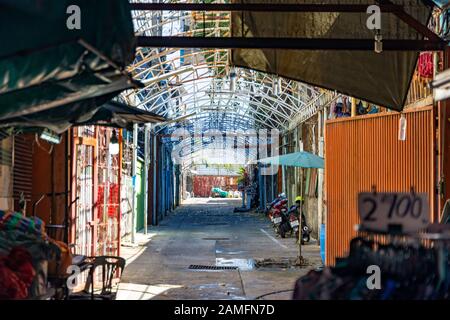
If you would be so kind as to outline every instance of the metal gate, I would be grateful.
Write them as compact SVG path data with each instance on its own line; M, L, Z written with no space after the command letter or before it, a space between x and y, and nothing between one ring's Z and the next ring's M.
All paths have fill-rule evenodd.
M120 201L121 211L121 232L120 237L125 241L129 241L131 236L132 230L133 190L132 165L133 149L133 145L132 136L129 131L124 131L123 137L122 160L121 187L121 197Z
M377 192L409 192L412 186L416 192L424 192L429 194L431 221L435 220L435 140L436 134L432 107L428 107L404 112L407 122L406 140L401 142L398 138L400 113L388 113L327 121L326 125L325 158L325 180L327 213L326 226L326 264L335 264L335 258L343 256L347 253L349 242L356 234L354 227L359 221L357 210L357 196L359 192L372 191L372 186L376 186Z
M109 155L109 143L112 132L109 128L89 126L84 126L74 130L72 187L73 186L73 198L78 197L72 216L71 239L75 246L75 253L89 256L98 255L118 255L120 246L119 235L120 231L119 227L120 215L119 205L120 185L120 155Z
M82 255L93 256L94 230L93 225L95 224L94 217L94 187L95 167L94 163L96 146L94 136L95 130L91 127L80 127L76 132L76 136L74 140L74 156L75 170L74 175L75 193L75 197L78 197L76 204L73 224L74 228L74 236L75 252Z
M120 164L121 158L119 154L113 156L109 152L109 144L112 130L105 127L98 127L97 131L98 159L97 165L98 167L98 207L97 240L96 255L108 255L117 256L119 253L119 237L120 207L119 209Z

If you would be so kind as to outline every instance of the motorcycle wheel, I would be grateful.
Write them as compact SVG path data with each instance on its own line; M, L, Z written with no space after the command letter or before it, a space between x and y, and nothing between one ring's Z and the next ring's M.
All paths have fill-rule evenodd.
M280 234L281 238L286 238L286 234L288 233L290 228L289 227L285 222L284 224L280 225Z
M310 235L309 234L306 236L302 237L302 244L306 243L310 241Z

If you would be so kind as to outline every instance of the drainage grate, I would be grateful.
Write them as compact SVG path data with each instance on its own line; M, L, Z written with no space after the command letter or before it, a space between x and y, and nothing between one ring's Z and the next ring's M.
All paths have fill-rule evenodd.
M238 268L239 267L233 266L215 266L197 265L191 265L190 264L189 269L194 270L237 270Z

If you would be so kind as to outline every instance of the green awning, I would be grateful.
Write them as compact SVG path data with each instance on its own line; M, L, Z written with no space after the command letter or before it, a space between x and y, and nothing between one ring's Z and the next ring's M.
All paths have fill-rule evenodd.
M167 119L154 113L113 101L109 101L114 94L88 101L84 101L83 104L77 103L64 105L60 107L17 117L15 117L0 121L0 128L9 128L13 127L19 130L30 128L36 129L41 128L47 128L59 134L64 132L71 127L85 125L95 125L110 126L131 129L133 124L154 123L164 122Z
M283 155L266 158L258 160L261 163L266 164L286 166L289 166L305 168L315 168L324 169L324 160L323 158L307 152L301 151L302 152L297 152Z
M37 118L41 118L37 125L42 126L52 125L62 119L70 120L73 112L83 114L100 106L124 90L137 86L124 70L134 60L135 46L134 32L128 0L20 0L0 0L0 77L0 121L6 124L19 117L29 117L33 114L38 114ZM81 11L81 30L69 30L66 25L69 16L66 12L70 5L77 5Z
M168 120L164 117L154 113L114 101L110 101L100 107L94 115L87 121L75 123L77 125L93 125L91 124L106 126L111 126L131 129L133 124L158 123Z

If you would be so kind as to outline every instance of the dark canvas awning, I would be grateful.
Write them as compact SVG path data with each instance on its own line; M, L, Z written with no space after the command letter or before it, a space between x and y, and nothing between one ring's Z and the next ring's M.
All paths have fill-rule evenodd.
M404 105L418 57L418 51L385 51L378 55L375 51L343 50L301 50L261 49L232 49L232 60L235 65L275 74L339 92L399 111ZM368 16L366 12L271 12L232 12L232 37L271 37L321 39L355 39L374 40L375 34L365 26ZM424 40L423 34L404 21L412 20L425 27L431 15L433 5L432 1L410 0L393 0L389 3L403 6L403 10L407 17L392 13L382 13L382 35L384 40ZM355 5L374 4L374 1L360 0L306 0L281 1L277 0L239 0L238 3L282 3Z
M28 1L0 0L0 85L0 121L4 123L20 117L24 120L37 112L36 120L47 113L70 121L71 113L82 114L99 106L126 89L136 87L136 83L124 72L126 66L133 61L135 50L134 32L128 0L111 1L107 0L32 0ZM66 25L68 17L67 8L72 5L77 5L81 11L81 30L69 30Z
M91 125L91 124L124 128L131 128L133 124L158 123L168 120L164 117L154 113L114 101L110 101L100 107L94 115L87 121L76 123L76 125Z
M131 128L134 123L142 124L145 123L153 123L164 122L166 118L150 112L113 101L109 101L114 94L86 101L82 103L67 104L63 106L22 116L14 117L4 120L0 120L0 128L5 128L14 127L18 129L31 128L47 128L57 133L61 133L74 126L87 125L96 125L111 126L123 128Z

